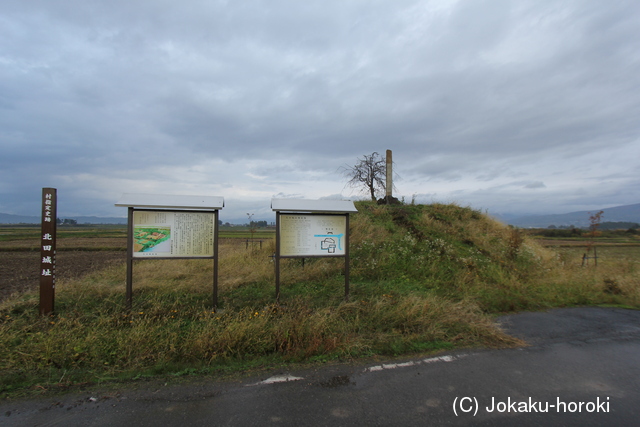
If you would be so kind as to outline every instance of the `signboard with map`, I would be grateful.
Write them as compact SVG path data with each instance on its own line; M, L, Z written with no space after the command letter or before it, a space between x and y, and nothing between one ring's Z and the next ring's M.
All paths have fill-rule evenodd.
M346 226L347 220L345 215L290 214L280 214L279 230L280 240L280 256L287 257L340 256L345 256L346 251L345 238L347 230Z
M160 259L201 258L213 260L213 306L215 312L218 302L218 211L224 207L223 197L207 196L173 195L139 194L125 193L115 206L128 207L127 277L126 282L126 293L127 307L132 308L133 290L133 259Z
M344 261L345 299L349 299L349 213L358 212L352 201L340 200L281 199L272 199L271 207L276 213L276 251L274 255L275 273L276 301L280 299L280 266L281 258L302 258L303 267L305 257L342 257Z
M214 212L167 211L150 210L134 210L133 215L133 257L139 258L150 257L156 257L169 258L173 257L210 258L214 257L214 235L216 224Z

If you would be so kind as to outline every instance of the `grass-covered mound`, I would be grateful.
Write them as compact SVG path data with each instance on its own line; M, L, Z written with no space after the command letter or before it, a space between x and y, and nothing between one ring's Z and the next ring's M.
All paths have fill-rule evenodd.
M364 202L352 222L352 273L361 280L373 282L391 292L398 291L437 295L448 300L474 302L483 312L494 313L572 305L609 303L640 306L640 266L637 259L624 258L603 260L597 268L582 268L580 258L567 259L554 251L543 247L520 230L507 226L476 210L452 205L437 204L427 205L379 206ZM615 283L617 292L611 292L611 283Z
M555 253L545 250L519 233L474 210L453 205L421 205L383 206L358 202L359 213L351 216L351 300L344 301L343 259L282 260L281 304L274 304L273 242L258 249L224 240L220 248L220 311L211 311L212 262L204 260L145 260L134 264L134 308L125 311L125 265L117 266L78 279L57 284L56 315L43 318L38 316L38 294L24 294L0 305L0 393L60 388L79 383L138 378L147 376L236 371L291 362L342 360L380 355L387 356L452 348L456 346L506 346L520 344L495 327L489 313L564 305L596 303L621 303L638 306L638 271L633 263L595 270L562 263ZM619 292L611 292L606 283L615 282Z
M533 308L554 304L555 295L547 295L550 284L539 281L554 263L555 254L524 238L518 230L507 227L473 209L450 205L410 205L395 207L368 205L360 206L361 213L354 219L353 230L354 270L359 277L381 283L392 292L396 289L409 290L423 294L434 294L453 301L474 301L483 311L496 312Z

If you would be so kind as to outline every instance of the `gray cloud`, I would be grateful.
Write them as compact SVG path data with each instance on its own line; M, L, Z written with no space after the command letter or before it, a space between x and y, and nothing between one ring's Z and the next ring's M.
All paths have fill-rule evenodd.
M392 149L400 179L396 184L401 196L423 195L426 201L455 201L503 211L531 211L564 212L579 206L637 203L640 100L640 5L630 0L606 4L599 1L461 1L439 2L328 1L316 4L290 1L81 2L9 1L0 6L0 212L35 214L41 186L57 186L68 202L59 211L103 215L124 214L112 205L122 192L137 192L222 195L228 198L227 215L242 217L248 205L262 206L274 194L296 194L311 198L348 195L339 168L365 154Z
M537 189L546 188L545 184L544 183L539 181L537 181L533 182L525 183L524 188L529 189Z

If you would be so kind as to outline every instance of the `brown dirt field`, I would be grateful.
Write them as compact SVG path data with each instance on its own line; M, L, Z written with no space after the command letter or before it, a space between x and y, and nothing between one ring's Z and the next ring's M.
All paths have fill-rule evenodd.
M39 251L1 251L0 256L0 303L15 293L20 293L31 290L37 290L39 286L39 279L40 255ZM56 255L56 280L78 278L90 272L104 268L115 263L126 263L126 251L59 251Z
M68 239L60 238L57 241L57 250L81 250L86 249L93 250L111 248L124 250L126 247L126 238L92 238L69 238ZM23 240L12 240L0 242L0 250L38 250L40 242L38 239L25 239Z

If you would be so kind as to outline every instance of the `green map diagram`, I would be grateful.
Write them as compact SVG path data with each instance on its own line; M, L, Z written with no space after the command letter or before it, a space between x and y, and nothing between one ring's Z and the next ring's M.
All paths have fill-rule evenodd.
M170 239L171 237L171 227L134 227L134 252L146 252L151 250L159 244Z

